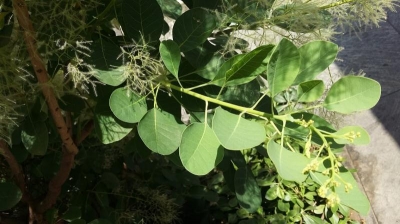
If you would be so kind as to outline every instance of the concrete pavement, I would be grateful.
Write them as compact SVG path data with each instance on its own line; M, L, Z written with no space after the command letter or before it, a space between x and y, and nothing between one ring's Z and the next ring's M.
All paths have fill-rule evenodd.
M346 75L351 71L357 72L361 69L365 72L366 76L379 81L382 87L382 96L377 106L371 110L353 115L345 119L343 125L357 124L365 128L370 133L371 143L366 147L347 147L348 163L359 171L356 177L369 198L372 208L368 217L363 217L366 223L371 224L379 223L386 224L400 223L400 100L400 13L389 13L387 21L380 24L379 28L368 29L358 36L347 34L337 37L336 43L345 48L340 52L338 57L344 60L336 62L336 66Z

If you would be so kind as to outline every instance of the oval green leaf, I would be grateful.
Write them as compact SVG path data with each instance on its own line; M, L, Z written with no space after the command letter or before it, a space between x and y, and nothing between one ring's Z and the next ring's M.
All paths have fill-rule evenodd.
M174 116L168 113L152 108L154 109L149 110L148 112L140 122L138 126L138 132L140 137L148 148L154 152L158 153L162 155L169 155L176 151L180 144L183 130L185 126L178 124Z
M216 163L221 160L221 157L223 157L224 150L221 146L216 136L211 128L207 124L201 123L193 123L184 130L182 137L182 141L179 148L179 155L181 159L183 166L190 172L196 175L204 175L210 172L214 168Z
M323 81L319 80L314 80L310 81L301 83L298 87L297 93L298 97L297 101L300 102L313 102L317 100L323 95L325 88Z
M338 53L338 46L334 43L326 41L312 41L302 46L298 49L301 57L300 69L297 77L293 83L296 84L315 79L317 75L324 71L335 60Z
M191 50L195 48L199 45L205 42L212 32L216 27L216 20L214 14L205 9L201 8L195 8L187 11L180 16L176 21L173 27L173 38L176 43L180 46L180 51L185 52Z
M265 142L266 134L264 127L260 124L254 121L250 121L238 115L233 114L219 107L216 110L213 119L213 123L212 128L221 143L221 145L230 150L241 150L251 148L261 144L264 140Z
M125 37L132 38L136 40L140 40L143 38L145 41L150 42L158 41L162 33L163 29L164 19L161 7L156 0L123 0L122 5L122 15L123 21L121 24Z
M235 191L237 199L241 207L245 209L250 213L256 212L261 205L262 201L261 191L255 179L251 170L247 166L238 168L235 174L234 185L235 183Z
M303 174L304 169L312 160L307 158L303 155L299 153L293 152L288 150L282 146L276 143L271 139L268 143L267 148L267 152L269 156L275 165L279 175L284 179L290 181L295 181L299 183L303 182L307 178L308 174Z
M381 93L381 88L380 84L376 81L365 77L353 76L347 76L342 78L333 84L326 97L323 106L327 109L331 111L335 111L340 113L347 114L354 112L366 110L371 108L376 105L379 100Z
M284 38L280 42L274 49L272 56L270 58L267 68L267 78L272 97L291 86L294 81L295 80L300 68L300 55L298 50L296 46L289 40Z
M349 126L342 128L332 135L339 136L338 138L334 138L334 141L340 144L347 144L362 145L366 145L370 143L370 137L368 133L364 128L357 126Z
M124 88L119 88L114 90L110 97L109 101L109 105L113 113L116 117L122 121L129 123L138 123L147 112L147 106L145 97L143 97L135 93Z
M182 7L180 3L178 1L174 0L157 0L157 1L161 8L163 13L167 16L172 18L175 19L176 19L181 15L182 11Z
M4 183L0 183L0 211L3 211L8 210L14 207L22 198L22 193L18 186L17 187L14 183L6 182Z
M167 40L162 42L161 43L159 49L161 57L166 67L171 73L172 74L178 79L178 75L180 62L181 60L180 49L177 43L176 43L172 40Z

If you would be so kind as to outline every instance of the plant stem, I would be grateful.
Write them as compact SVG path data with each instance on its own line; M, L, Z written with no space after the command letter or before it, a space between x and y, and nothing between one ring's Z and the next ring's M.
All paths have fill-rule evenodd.
M350 3L355 1L357 0L341 0L330 4L319 7L321 10L322 8L322 10L331 8L339 6L345 4Z
M280 120L286 120L285 116L275 115L269 114L264 112L255 110L250 108L244 107L229 103L209 97L178 86L172 85L171 83L163 82L160 84L167 88L173 89L186 94L197 98L203 100L207 102L211 102L219 105L222 106L242 112L256 116L258 116L268 118L276 118Z

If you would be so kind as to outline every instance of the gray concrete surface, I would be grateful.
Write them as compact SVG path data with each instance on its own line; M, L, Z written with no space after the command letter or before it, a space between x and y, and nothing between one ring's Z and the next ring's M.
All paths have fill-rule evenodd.
M347 147L349 164L358 170L356 177L370 200L372 207L370 214L364 218L366 223L371 224L379 223L386 224L400 223L400 105L400 13L389 13L387 21L382 23L379 28L368 29L358 37L353 35L345 34L334 41L344 48L339 54L339 58L344 60L336 62L337 67L347 75L351 71L357 72L361 69L365 72L366 76L379 81L382 87L382 97L377 106L371 110L353 115L345 119L344 123L361 125L370 133L371 139L370 145L362 147Z

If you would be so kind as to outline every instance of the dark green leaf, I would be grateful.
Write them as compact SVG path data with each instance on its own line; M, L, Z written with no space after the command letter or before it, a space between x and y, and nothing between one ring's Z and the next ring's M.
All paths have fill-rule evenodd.
M194 8L182 14L176 21L173 28L173 38L175 42L179 45L182 52L185 52L193 49L197 46L205 42L212 32L216 27L216 23L214 14L205 9L201 8Z
M4 211L13 208L22 198L22 193L20 189L13 183L6 182L4 183L0 183L0 211Z
M163 27L163 23L164 19L161 7L156 0L123 0L122 5L122 15L123 21L121 24L123 30L126 37L135 39L136 41L143 39L147 42L151 42L158 41L162 33Z
M250 213L256 212L261 205L262 201L260 188L259 188L251 170L246 166L238 168L235 174L235 190L237 199L241 207L245 209Z
M176 0L157 0L157 1L161 8L163 13L167 16L173 18L173 19L177 19L182 13L182 7L178 1Z
M75 95L69 94L65 94L67 95L62 96L59 101L59 105L62 110L71 112L78 113L82 111L85 107L86 106L85 101L80 97Z
M101 181L106 185L108 189L112 190L120 186L120 182L117 176L113 173L109 172L106 172L101 175Z
M82 218L81 217L81 207L74 206L70 206L67 211L62 215L62 219L68 222L70 222L74 220Z

